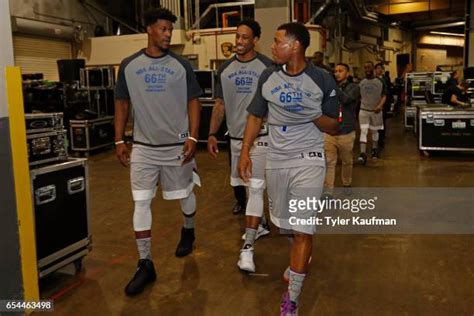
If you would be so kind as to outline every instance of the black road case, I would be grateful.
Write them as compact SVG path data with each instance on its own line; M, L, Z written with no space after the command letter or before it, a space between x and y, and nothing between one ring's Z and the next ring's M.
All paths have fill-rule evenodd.
M56 112L54 113L25 113L25 118L26 130L27 134L47 132L59 130L64 130L64 121L63 116L64 116L62 112Z
M107 117L90 120L70 120L70 128L71 150L87 152L100 148L112 145L114 142L114 117L108 115Z
M426 108L420 109L420 113L418 118L419 122L419 150L425 150L452 151L474 151L474 109L454 109L449 106L444 108Z
M80 78L81 86L87 88L95 87L102 88L113 88L115 85L115 70L113 66L106 66L102 67L86 68L81 69Z
M413 129L414 127L414 122L416 114L416 107L412 106L406 106L404 112L404 125L406 129Z
M66 130L56 130L51 132L31 134L27 134L27 148L29 164L31 166L57 161L66 160L68 156L67 151L67 143Z
M88 171L86 159L70 159L67 161L30 170L32 194L33 194L36 243L39 276L40 278L70 263L81 263L82 259L91 249L91 240L88 189Z

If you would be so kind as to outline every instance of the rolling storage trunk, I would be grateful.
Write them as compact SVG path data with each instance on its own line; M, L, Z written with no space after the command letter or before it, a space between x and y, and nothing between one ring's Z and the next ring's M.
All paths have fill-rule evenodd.
M410 129L414 128L414 122L416 114L416 107L411 106L407 106L405 107L404 120L405 124L404 124L406 129Z
M426 108L420 109L419 119L419 149L422 150L461 151L474 151L474 109L455 109L448 107L443 108Z
M70 127L71 149L74 151L85 151L85 152L114 144L114 117L110 116L91 120L70 120Z
M25 113L25 117L26 129L27 134L47 132L64 129L64 121L63 116L64 116L62 112L57 112L53 113L35 113L33 114L29 113Z
M34 211L37 255L39 276L42 277L70 263L76 263L76 268L80 268L83 257L91 250L91 242L88 190L88 171L86 159L69 159L67 161L30 170L32 192L34 204Z
M57 161L66 160L68 156L66 138L66 130L58 130L44 133L27 134L27 148L29 164L31 166Z

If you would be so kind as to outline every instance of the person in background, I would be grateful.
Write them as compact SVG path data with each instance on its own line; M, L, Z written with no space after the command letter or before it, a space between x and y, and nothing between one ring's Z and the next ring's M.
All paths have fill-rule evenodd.
M336 135L325 134L326 173L324 184L325 191L325 195L332 195L335 181L335 172L338 156L341 158L342 166L341 174L344 191L347 195L351 194L352 172L353 161L352 156L352 152L356 136L356 123L355 110L360 97L360 90L358 85L349 81L349 73L350 69L348 65L343 63L338 63L335 68L335 76L338 86L337 94L338 102L338 121L340 125L340 129Z
M378 147L383 150L385 143L385 139L386 131L387 127L386 122L387 117L390 110L393 99L392 96L392 85L390 77L389 72L385 70L383 63L377 63L375 66L375 73L376 77L381 79L385 85L386 93L386 100L383 106L382 113L383 120L383 124L384 128L378 131L379 135Z
M372 138L372 159L379 159L378 140L379 136L378 131L384 128L382 111L386 98L386 90L385 85L381 79L374 76L374 63L370 61L364 64L364 71L367 77L359 83L361 98L361 105L359 113L360 135L360 155L358 158L358 163L365 166L367 162L367 156L366 152L368 131L371 130Z
M456 106L465 107L470 105L469 100L469 95L467 92L469 85L466 81L462 81L459 85L455 86L450 89L451 93L450 92L449 104L452 106Z
M333 71L330 66L324 65L324 56L323 52L319 51L318 51L314 53L313 58L314 62L313 60L314 65L318 67L323 69L331 74L333 73Z
M450 74L450 78L447 80L446 85L447 89L451 88L452 87L458 86L460 78L460 74L459 71L455 70Z
M459 83L460 77L459 72L456 70L450 74L450 78L446 81L446 89L443 94L442 97L442 103L448 105L456 106L461 105L457 102L463 102L459 100L457 100L457 96L460 96L462 100L463 98L462 93L463 88L462 86L463 82ZM453 100L453 96L455 96L454 98Z

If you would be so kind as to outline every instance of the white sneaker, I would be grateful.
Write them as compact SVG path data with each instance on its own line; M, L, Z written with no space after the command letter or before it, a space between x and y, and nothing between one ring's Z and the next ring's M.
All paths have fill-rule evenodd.
M264 225L266 226L260 224L258 227L258 228L255 240L257 240L261 237L270 234L270 230L268 225ZM246 238L246 234L245 232L242 236L242 240L245 240Z
M290 266L288 266L284 272L282 278L283 276L283 281L287 283L289 283ZM310 264L312 260L312 256L311 255L308 261L308 264Z
M253 260L254 250L254 249L255 248L251 247L246 249L241 249L240 254L240 258L237 264L239 268L240 269L244 271L251 272L255 272L255 265Z

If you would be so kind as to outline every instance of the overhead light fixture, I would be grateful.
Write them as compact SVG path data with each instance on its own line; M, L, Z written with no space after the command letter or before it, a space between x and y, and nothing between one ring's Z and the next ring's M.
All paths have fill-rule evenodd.
M431 31L430 34L440 35L449 36L463 37L466 35L462 34L456 33L445 32Z

